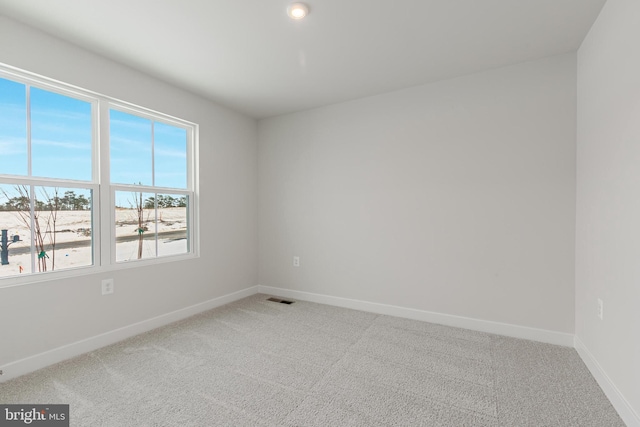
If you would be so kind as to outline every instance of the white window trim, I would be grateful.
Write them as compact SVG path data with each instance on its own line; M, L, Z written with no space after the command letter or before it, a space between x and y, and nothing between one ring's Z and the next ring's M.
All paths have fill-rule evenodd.
M136 268L192 259L200 257L199 184L198 180L199 172L199 128L198 124L121 100L0 63L0 77L92 103L92 181L63 180L26 176L33 185L53 186L57 184L89 188L92 190L92 219L94 226L92 239L93 251L93 265L46 272L34 272L19 276L0 277L0 288L10 287L104 273L130 268ZM110 108L186 129L188 141L187 146L187 189L181 189L147 186L132 186L117 184L110 184L109 121L109 112ZM190 206L187 206L188 238L189 253L120 262L115 262L115 191L142 187L147 191L191 196ZM0 181L10 184L22 182L14 175L0 175Z

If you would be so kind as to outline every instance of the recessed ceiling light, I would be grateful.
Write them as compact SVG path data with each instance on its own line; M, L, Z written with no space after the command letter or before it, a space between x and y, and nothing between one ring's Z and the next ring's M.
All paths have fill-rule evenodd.
M293 19L301 19L305 17L309 12L309 10L308 6L303 3L293 3L288 7L287 12L289 16Z

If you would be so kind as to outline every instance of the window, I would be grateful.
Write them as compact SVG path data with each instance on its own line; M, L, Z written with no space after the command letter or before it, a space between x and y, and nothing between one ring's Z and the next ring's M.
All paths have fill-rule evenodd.
M93 194L97 187L93 175L95 104L92 100L36 87L29 84L0 78L0 177L0 255L0 277L67 269L93 265Z
M196 125L91 93L0 67L0 287L7 278L64 270L79 271L111 266L121 262L161 262L186 256L195 256L195 176L194 169Z
M187 210L193 195L189 190L187 169L189 129L182 127L112 108L109 112L110 120L110 135L111 185L114 190L115 209L116 261L129 261L135 259L151 258L189 253L189 221Z

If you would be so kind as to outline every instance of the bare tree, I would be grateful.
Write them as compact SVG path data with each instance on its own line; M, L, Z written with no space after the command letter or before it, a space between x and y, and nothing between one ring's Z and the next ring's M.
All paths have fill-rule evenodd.
M140 259L142 258L143 242L145 227L144 226L144 208L142 198L142 194L140 191L138 199L136 199L136 207L138 223L138 229L137 229L139 237L138 240L138 251L137 258Z
M58 212L61 208L61 200L58 196L59 191L57 187L53 189L53 194L51 197L45 188L41 188L42 195L46 202L39 201L36 194L33 195L34 208L32 213L31 206L30 187L26 185L17 185L13 187L17 193L17 197L10 198L3 188L2 192L9 201L7 204L8 208L16 212L21 221L31 233L34 244L37 251L38 267L38 272L44 272L48 270L48 265L47 260L51 259L51 271L55 270L56 234L57 230L56 225L58 217ZM43 212L48 211L48 215L43 219ZM45 249L50 248L51 258Z
M31 233L34 245L36 247L38 255L38 271L41 272L47 271L47 259L49 258L45 250L45 242L42 229L40 223L40 210L34 209L32 214L31 205L31 201L29 187L26 185L17 185L13 188L18 193L18 197L10 198L4 189L2 190L4 195L7 199L16 201L12 206L17 213L20 219ZM36 201L34 196L34 202Z
M138 234L138 244L137 259L142 259L143 251L144 232L148 231L148 225L150 212L148 212L145 219L145 205L142 192L138 193L133 193L133 203L130 202L132 207L135 207L136 213L137 226L136 231Z
M43 205L49 210L49 214L47 221L46 233L49 237L49 241L51 248L51 270L55 270L56 239L56 231L57 233L56 225L58 213L60 209L61 200L58 195L59 191L56 186L53 190L53 197L51 197L44 187L42 193L47 203Z

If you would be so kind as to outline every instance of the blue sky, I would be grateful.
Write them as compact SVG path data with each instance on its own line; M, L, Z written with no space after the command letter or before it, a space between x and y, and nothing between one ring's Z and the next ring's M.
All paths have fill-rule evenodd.
M33 176L91 181L91 104L36 88L31 88L31 122L32 168ZM27 175L27 139L26 94L25 85L0 78L0 174Z
M153 147L155 175L155 186L186 189L186 130L126 113L115 110L110 110L110 131L111 181L115 183L152 185L152 135L154 142Z
M31 86L31 129L32 173L34 177L45 177L85 181L91 181L91 158L92 152L91 103L36 88ZM185 129L114 110L110 111L111 182L121 184L135 184L152 185L152 164L155 168L155 186L186 189L187 150ZM26 88L23 84L0 78L0 174L26 176L28 172L27 155L27 123Z

